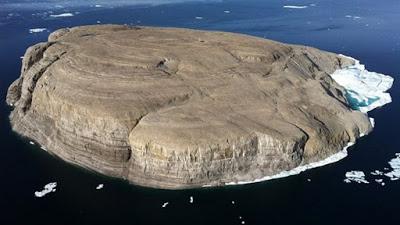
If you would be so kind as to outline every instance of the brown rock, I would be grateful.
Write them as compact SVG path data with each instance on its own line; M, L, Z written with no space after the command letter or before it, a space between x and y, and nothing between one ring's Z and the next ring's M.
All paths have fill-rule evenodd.
M123 178L135 184L160 188L174 189L223 184L227 182L249 180L277 173L307 163L320 160L339 151L350 141L354 141L362 133L368 133L371 127L367 117L360 112L351 110L343 95L343 89L330 78L329 73L354 62L338 55L303 46L289 45L249 36L220 32L211 32L169 28L134 27L110 25L79 27L59 30L50 35L49 42L38 44L29 48L24 57L21 75L9 88L7 103L15 107L10 116L13 130L40 143L50 152L65 160L107 175Z

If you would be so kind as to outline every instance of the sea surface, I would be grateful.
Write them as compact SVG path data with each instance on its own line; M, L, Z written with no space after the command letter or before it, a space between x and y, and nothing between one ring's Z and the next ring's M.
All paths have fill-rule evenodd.
M400 84L396 81L400 80L400 0L333 0L296 1L282 0L170 1L166 0L150 1L119 0L115 1L64 1L0 0L0 221L1 225L19 224L24 225L122 224L209 225L242 224L275 225L282 224L317 225L400 224L400 180L391 180L385 176L375 176L369 173L377 169L384 172L392 170L388 163L400 150ZM8 119L10 109L5 102L6 91L11 82L20 76L21 57L28 46L46 40L49 33L59 28L91 24L109 24L107 23L204 29L243 33L289 43L307 45L357 58L370 70L390 75L396 80L390 92L393 99L392 103L368 113L375 119L376 125L372 133L362 138L350 148L348 157L336 163L307 171L295 176L247 185L177 191L158 190L135 186L121 180L105 177L69 164L47 153L11 131ZM368 183L344 182L346 171L364 171ZM38 199L34 194L50 182L57 182L56 190ZM100 184L104 184L103 189L95 189ZM381 183L374 180L383 179ZM166 207L161 206L168 201Z

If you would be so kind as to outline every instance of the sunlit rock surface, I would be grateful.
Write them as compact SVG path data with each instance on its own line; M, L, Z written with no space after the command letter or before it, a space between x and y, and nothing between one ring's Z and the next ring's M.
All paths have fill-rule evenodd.
M257 180L334 156L350 142L354 142L362 134L368 134L372 127L366 114L350 108L345 89L332 79L330 74L356 64L352 59L312 48L285 44L249 36L229 33L199 31L183 29L139 27L105 25L62 29L51 34L47 43L40 43L29 48L24 56L21 77L10 86L6 102L14 108L10 116L13 130L34 140L50 152L65 160L107 175L123 178L135 184L152 187L173 189L219 185Z

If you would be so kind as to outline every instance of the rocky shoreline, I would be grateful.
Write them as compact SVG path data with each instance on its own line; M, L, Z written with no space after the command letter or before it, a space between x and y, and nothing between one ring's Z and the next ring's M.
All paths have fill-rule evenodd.
M221 185L259 179L293 169L299 166L320 161L340 151L350 142L371 131L372 127L367 115L351 108L345 96L346 91L331 78L330 74L357 63L350 58L308 47L291 45L239 34L168 28L134 27L114 25L100 25L62 29L50 34L48 42L35 45L29 48L24 56L21 76L8 88L7 103L14 108L9 118L14 131L37 142L51 153L67 161L103 174L121 178L135 184L157 188L176 189Z

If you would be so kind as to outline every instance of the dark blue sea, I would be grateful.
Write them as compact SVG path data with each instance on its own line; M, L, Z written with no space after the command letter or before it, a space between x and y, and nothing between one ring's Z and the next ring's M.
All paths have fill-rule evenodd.
M400 224L400 181L393 181L384 176L378 177L384 180L385 187L373 180L377 178L369 173L377 169L390 168L387 162L400 152L400 84L400 14L400 0L282 0L170 1L162 0L120 1L12 0L0 0L0 207L0 225L100 225L104 224L115 225L121 224L144 225L226 225L242 224L273 225L321 225ZM105 177L69 164L47 153L11 131L8 119L10 109L5 102L6 91L11 82L20 76L21 57L28 46L46 40L49 33L59 28L101 23L123 24L204 29L243 33L289 43L307 45L357 58L370 70L390 75L396 80L390 92L393 102L368 114L375 119L376 125L372 133L362 138L350 148L348 157L336 163L304 172L300 175L248 185L177 191L158 190L135 186L121 180ZM370 184L344 183L345 173L354 170L364 171ZM50 182L58 182L57 190L41 198L35 198L34 193ZM286 5L305 6L296 9L283 7ZM35 28L47 29L41 32L29 32ZM96 190L96 186L102 182L104 189ZM170 202L166 208L161 207L164 202ZM193 203L188 202L193 195ZM61 14L73 16L56 16Z

